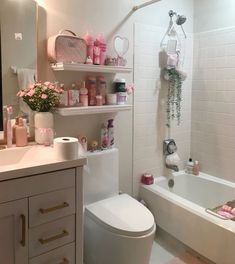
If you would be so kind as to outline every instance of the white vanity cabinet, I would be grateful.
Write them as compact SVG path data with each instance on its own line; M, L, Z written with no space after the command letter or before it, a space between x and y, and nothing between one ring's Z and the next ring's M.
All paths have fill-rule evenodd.
M38 174L2 181L0 181L0 264L46 264L50 263L61 264L83 264L83 199L82 176L82 166L80 167L75 167Z
M0 263L9 264L21 264L28 263L28 227L27 229L28 223L28 204L27 199L21 199L19 200L0 204Z

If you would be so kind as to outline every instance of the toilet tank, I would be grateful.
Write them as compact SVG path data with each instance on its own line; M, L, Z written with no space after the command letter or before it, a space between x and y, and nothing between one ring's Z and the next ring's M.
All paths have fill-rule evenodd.
M85 205L105 199L113 196L118 194L119 188L119 180L118 182L119 174L119 164L118 153L119 155L118 149L114 148L112 149L95 152L91 152L87 154L87 158L88 162L86 166L84 166L83 173L84 197L84 201Z

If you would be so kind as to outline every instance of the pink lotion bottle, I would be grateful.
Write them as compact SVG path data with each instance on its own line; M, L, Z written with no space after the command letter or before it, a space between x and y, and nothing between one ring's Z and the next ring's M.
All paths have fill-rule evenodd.
M19 118L19 123L15 130L16 143L16 147L22 147L27 145L27 129L24 125L23 120L22 118Z

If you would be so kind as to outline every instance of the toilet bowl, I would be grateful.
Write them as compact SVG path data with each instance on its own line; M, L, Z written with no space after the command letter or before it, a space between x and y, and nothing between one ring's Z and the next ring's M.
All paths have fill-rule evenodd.
M85 264L148 264L150 258L152 245L154 238L156 228L153 216L149 210L136 200L127 194L118 195L118 149L112 149L102 153L92 154L88 156L88 164L84 172L84 196L85 200L84 233L84 256Z

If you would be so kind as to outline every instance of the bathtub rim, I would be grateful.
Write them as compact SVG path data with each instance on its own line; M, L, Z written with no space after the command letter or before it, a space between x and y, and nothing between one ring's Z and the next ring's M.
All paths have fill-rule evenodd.
M172 193L168 190L156 184L159 182L165 180L169 180L165 176L161 176L154 179L154 184L150 185L147 185L141 184L140 188L143 188L148 190L158 195L176 205L179 205L186 210L193 213L206 220L211 222L216 225L227 230L228 231L233 232L235 235L235 221L229 220L224 220L217 217L207 212L206 212L205 208L178 195L174 193ZM200 172L198 176L191 175L189 176L197 177L215 182L226 185L235 189L235 183L227 180L221 179L220 178L203 173ZM174 173L173 174L174 177L179 177L182 175L186 175L188 174L183 171L178 172Z

